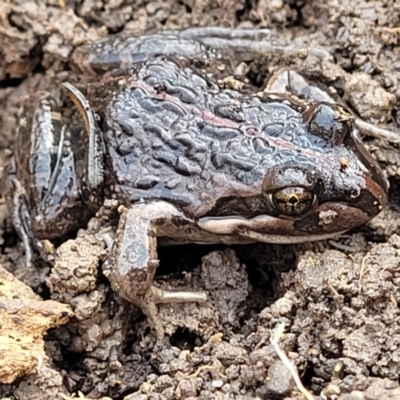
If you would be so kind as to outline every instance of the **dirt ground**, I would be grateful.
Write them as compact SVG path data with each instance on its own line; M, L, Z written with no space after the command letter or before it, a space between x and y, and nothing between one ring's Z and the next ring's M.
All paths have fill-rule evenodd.
M58 248L59 261L51 272L47 267L27 271L22 247L10 221L10 214L4 201L0 203L1 254L0 265L20 280L4 272L0 283L17 294L0 303L0 310L14 311L7 329L4 316L0 320L0 342L9 328L15 333L16 348L0 343L0 397L4 399L68 399L79 394L89 399L300 399L307 398L351 400L400 399L400 146L366 137L365 142L383 167L391 185L389 206L366 226L330 241L298 246L255 245L230 248L190 246L161 250L157 285L164 288L183 288L206 291L210 299L206 304L162 305L159 310L171 345L155 350L155 337L147 321L135 308L119 301L99 268L107 253L85 230ZM0 148L4 151L0 167L5 165L7 150L13 142L18 111L25 96L49 86L50 81L64 81L71 72L69 62L74 48L99 38L122 32L139 33L149 29L174 29L193 26L262 27L270 29L270 38L280 44L324 49L334 56L334 61L325 61L311 55L266 54L260 62L251 66L254 81L262 81L283 65L292 65L309 78L322 83L343 100L364 120L397 128L400 124L400 4L397 0L326 0L165 0L80 0L2 0L0 4ZM21 310L33 309L42 300L63 305L39 308L48 318L46 323L24 319ZM294 365L308 394L303 394L276 348L276 344ZM20 328L24 323L41 332L30 344L24 341L29 333ZM75 316L65 323L71 309Z

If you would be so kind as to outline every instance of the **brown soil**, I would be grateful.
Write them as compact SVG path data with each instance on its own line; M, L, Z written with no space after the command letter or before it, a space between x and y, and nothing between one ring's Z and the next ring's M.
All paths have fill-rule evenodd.
M38 336L31 332L0 323L0 341L14 331L28 339L14 351L32 352L29 366L17 371L12 359L2 356L0 370L15 374L0 381L0 397L4 399L67 399L80 391L87 399L300 399L304 398L270 339L284 323L284 333L279 336L279 346L296 368L303 384L315 398L349 400L400 399L400 267L400 146L365 137L370 150L383 166L391 185L389 206L368 225L332 241L303 246L279 246L259 245L230 248L189 246L163 250L157 285L166 288L187 288L207 291L211 300L207 304L163 305L159 309L171 344L155 350L153 332L138 310L120 302L112 292L98 265L105 259L105 250L86 231L57 249L61 260L51 272L46 268L26 270L22 248L10 222L10 214L4 202L0 203L1 265L38 294L27 292L25 285L13 283L12 290L23 299L26 293L37 316L47 310L47 317L54 320L41 324ZM343 99L357 114L368 122L388 124L392 128L400 125L400 4L397 0L327 0L224 0L154 0L81 0L13 0L0 3L0 149L5 150L13 144L17 116L24 97L30 93L48 87L51 80L66 78L70 72L69 61L73 50L80 45L111 34L128 31L139 33L149 29L173 29L193 26L266 27L279 43L326 49L336 61L327 64L312 56L292 58L270 54L251 70L255 80L263 80L281 65L293 65L309 78L319 81ZM15 312L14 324L31 324L30 320L22 318L25 309L1 298L0 309ZM72 307L75 317L59 329L62 306L60 302ZM40 298L54 303L52 313L42 304ZM45 341L45 354L40 336L49 328ZM12 348L0 342L1 352ZM41 349L28 343L40 341ZM5 156L0 159L0 169L5 165Z

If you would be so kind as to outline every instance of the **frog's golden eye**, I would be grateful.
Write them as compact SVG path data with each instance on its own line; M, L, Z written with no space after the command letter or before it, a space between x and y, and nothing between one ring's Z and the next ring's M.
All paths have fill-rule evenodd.
M278 190L270 194L270 200L278 212L286 216L295 217L301 216L310 210L315 204L317 200L316 196L310 191L304 188L300 187L288 187L283 189Z

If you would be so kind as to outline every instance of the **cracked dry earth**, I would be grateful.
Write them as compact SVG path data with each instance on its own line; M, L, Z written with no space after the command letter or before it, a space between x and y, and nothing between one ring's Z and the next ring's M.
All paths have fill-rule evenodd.
M328 242L294 246L259 245L231 247L210 247L188 246L161 250L157 285L167 289L182 288L207 291L210 300L206 304L160 305L160 313L171 345L154 350L155 338L147 322L136 308L121 301L112 291L101 271L107 252L90 230L83 230L66 242L56 243L58 259L54 268L41 267L27 271L21 245L10 222L10 213L4 201L0 205L1 250L0 261L0 398L5 399L67 399L79 396L89 399L305 399L271 341L274 329L284 325L284 332L279 338L279 346L296 369L311 398L350 400L400 399L399 377L400 373L400 160L399 145L366 137L364 141L383 167L391 185L389 206L368 225ZM24 97L35 91L47 88L51 81L62 82L72 74L69 62L75 47L111 34L209 25L246 28L261 27L270 29L270 40L300 48L315 47L330 52L335 60L323 60L307 53L268 53L249 66L249 79L260 86L279 67L291 66L343 99L354 112L366 121L396 129L400 124L400 5L399 1L335 0L273 0L233 1L187 0L43 1L3 0L0 4L0 130L1 165L3 169L14 138L17 118Z

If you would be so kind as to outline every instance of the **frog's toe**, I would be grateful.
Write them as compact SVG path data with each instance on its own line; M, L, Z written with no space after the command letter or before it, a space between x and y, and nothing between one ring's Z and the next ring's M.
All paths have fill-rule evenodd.
M154 299L156 303L173 303L196 302L201 303L207 301L207 296L205 292L197 291L173 291L163 290L152 285L151 289L153 293Z
M156 347L162 346L165 341L165 332L163 323L159 316L157 304L162 303L166 303L199 302L199 303L207 301L207 295L203 292L179 291L170 291L161 289L152 285L144 296L136 297L130 300L137 305L148 318L156 333Z
M154 329L156 334L156 347L160 347L164 344L165 340L165 332L163 324L160 318L158 313L157 300L157 295L152 291L153 287L150 287L149 291L143 296L132 298L130 299L133 303L137 305L146 316Z

